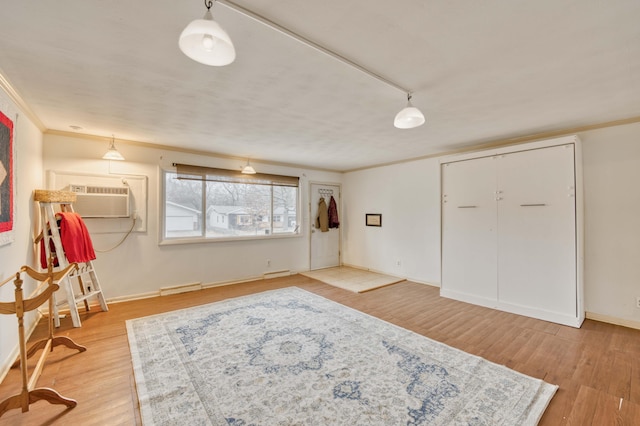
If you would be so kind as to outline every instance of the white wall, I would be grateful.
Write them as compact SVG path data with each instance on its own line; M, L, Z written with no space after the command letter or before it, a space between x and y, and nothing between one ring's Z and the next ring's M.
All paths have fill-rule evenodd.
M640 310L634 306L640 291L640 125L638 123L579 133L583 146L583 157L585 216L585 308L589 317L640 327ZM436 285L440 284L440 232L439 159L424 159L410 162L344 174L343 204L346 220L343 237L343 258L345 263ZM363 225L365 213L383 213L383 225L380 229Z
M193 282L214 283L254 278L266 272L284 269L299 271L308 269L309 253L308 235L309 225L308 182L342 183L343 262L349 264L408 278L414 281L440 285L440 230L439 159L427 159L344 174L255 164L262 172L301 175L303 225L304 234L301 238L158 246L158 170L175 162L232 168L240 167L237 161L116 143L128 161L111 163L100 159L108 143L78 137L49 135L43 135L0 90L0 110L11 116L20 115L15 127L16 164L16 193L15 242L0 247L0 281L9 278L24 264L34 265L32 231L34 212L31 195L34 189L45 187L44 171L53 170L105 174L132 174L149 176L148 225L146 233L135 233L114 251L98 255L95 266L108 299L156 293L159 288ZM640 324L640 309L634 307L640 291L640 123L580 133L583 143L585 202L585 305L588 312L607 318L619 319L634 324ZM2 315L0 321L0 374L17 353L17 328L15 317ZM122 234L92 236L97 249L108 247L119 240ZM365 226L365 213L381 213L383 226L379 228ZM14 287L10 284L0 288L0 301L12 300ZM32 325L35 318L33 314L28 317L28 326ZM265 265L268 257L272 266Z
M14 181L15 189L14 242L0 247L0 282L12 276L24 265L33 265L34 255L32 240L32 226L34 214L32 199L33 189L41 186L43 181L42 164L42 133L28 118L9 98L4 91L0 88L0 110L14 122ZM18 353L17 320L14 315L0 315L0 380L4 377L10 364L14 361ZM14 302L14 285L12 281L0 288L0 302ZM25 297L34 289L35 283L23 274ZM31 311L26 317L25 324L27 331L33 326L37 318L35 311Z
M438 161L434 159L427 159L344 174L343 191L343 214L345 218L343 233L343 263L407 278L414 281L439 285L440 279L440 229L439 174ZM365 226L365 217L367 213L382 213L382 227Z
M80 173L145 175L149 177L147 228L146 233L132 233L121 246L110 252L98 254L94 264L104 292L107 299L125 298L137 295L155 294L160 288L198 282L204 285L243 280L261 277L263 273L281 270L300 271L309 269L309 220L308 195L309 181L317 181L341 183L342 174L266 165L253 161L255 168L262 172L297 176L301 176L303 227L303 233L301 237L260 240L213 242L162 246L158 244L159 208L159 173L161 167L168 168L174 162L207 166L237 169L243 164L239 161L171 151L131 144L119 143L116 139L116 146L126 158L125 162L101 160L101 156L108 147L108 143L87 138L46 134L44 145L44 170L71 171ZM116 244L123 234L91 234L96 250L106 249ZM272 262L267 266L267 259Z
M586 132L580 135L583 142L583 154L585 198L585 304L587 312L638 322L640 326L640 310L635 305L636 297L640 296L640 123Z

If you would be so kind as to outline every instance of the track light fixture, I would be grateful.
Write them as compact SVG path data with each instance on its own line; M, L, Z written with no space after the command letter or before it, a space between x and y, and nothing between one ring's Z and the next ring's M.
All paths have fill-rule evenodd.
M266 18L232 1L226 0L218 0L221 4L263 24L306 45L362 72L386 84L407 94L408 100L408 106L397 114L394 123L395 127L402 129L410 129L420 126L425 123L424 116L420 110L411 104L411 93L403 87L384 77L368 69L346 57L329 49Z
M207 9L204 19L194 21L185 29L180 37L180 49L189 57L204 64L220 66L230 64L235 58L235 50L229 37L212 18L210 11L212 0L203 0ZM408 102L407 106L396 115L394 122L395 128L406 129L418 127L426 122L424 116L420 110L411 104L411 93L403 87L347 58L250 10L230 0L216 0L221 4L261 23L310 47L360 71L386 84L407 94Z
M231 40L228 35L213 18L210 10L213 4L212 0L203 0L207 10L203 19L197 19L188 24L179 37L179 45L180 49L185 55L194 60L203 64L213 66L223 66L232 63L235 59L235 49Z

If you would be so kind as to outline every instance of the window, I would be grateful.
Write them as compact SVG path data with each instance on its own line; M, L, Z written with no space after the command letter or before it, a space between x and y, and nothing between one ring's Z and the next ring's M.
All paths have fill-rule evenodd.
M164 219L163 240L205 240L268 237L276 235L294 235L299 233L299 178L295 177L265 174L244 175L237 171L176 164L176 172L164 171Z

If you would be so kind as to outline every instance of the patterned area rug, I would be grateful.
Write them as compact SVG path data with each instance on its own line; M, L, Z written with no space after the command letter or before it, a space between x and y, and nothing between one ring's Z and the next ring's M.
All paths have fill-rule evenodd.
M288 288L128 321L127 326L143 423L147 425L394 425L536 425L558 387L463 352L297 288Z
M345 266L335 267L299 273L300 274L323 282L330 285L355 292L361 293L394 284L406 280L404 279L364 270Z

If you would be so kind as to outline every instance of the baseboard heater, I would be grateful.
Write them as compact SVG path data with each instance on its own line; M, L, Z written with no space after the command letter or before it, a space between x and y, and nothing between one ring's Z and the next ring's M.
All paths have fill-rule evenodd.
M160 289L160 296L165 296L175 294L200 290L202 289L202 285L200 281L195 283L189 283L176 286L168 287L164 287Z
M268 279L280 277L290 276L291 274L290 270L279 270L281 271L277 271L267 272L263 273L263 279Z

